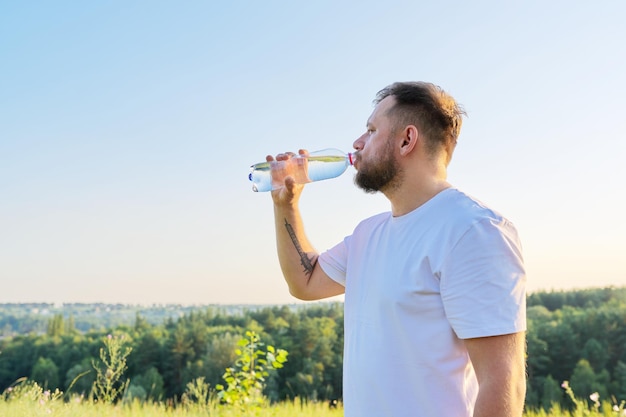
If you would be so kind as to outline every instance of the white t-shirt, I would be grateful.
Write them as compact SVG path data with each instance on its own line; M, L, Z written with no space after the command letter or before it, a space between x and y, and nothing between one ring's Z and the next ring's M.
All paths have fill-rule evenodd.
M443 191L415 210L403 216L393 218L391 213L383 213L364 220L344 241L319 256L320 266L331 278L345 286L345 307L344 376L343 397L346 417L434 417L472 416L478 386L474 372L462 339L515 333L526 330L525 297L525 276L519 239L514 226L502 216L454 188Z

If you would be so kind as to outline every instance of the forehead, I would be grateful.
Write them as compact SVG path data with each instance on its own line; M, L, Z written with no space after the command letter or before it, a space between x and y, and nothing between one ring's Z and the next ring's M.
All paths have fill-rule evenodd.
M376 123L380 123L385 120L388 120L388 113L391 108L395 105L395 98L392 96L388 96L379 102L375 107L373 111L368 119L368 124Z

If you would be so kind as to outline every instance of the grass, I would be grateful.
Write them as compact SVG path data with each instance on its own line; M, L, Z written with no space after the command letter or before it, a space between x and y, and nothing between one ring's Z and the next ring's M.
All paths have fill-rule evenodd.
M261 417L339 417L343 415L343 411L340 406L335 409L330 409L327 403L306 403L300 400L261 407L248 407L245 411L239 407L221 406L214 396L206 397L202 400L191 400L183 395L183 402L174 407L161 402L142 402L138 400L123 401L116 404L104 401L92 401L76 395L69 398L60 391L51 392L44 389L36 383L24 379L0 394L0 417L144 417L246 417L250 416Z
M244 412L237 409L214 406L200 406L194 405L174 408L168 407L163 404L143 404L136 402L130 404L118 405L96 404L89 402L83 402L71 401L66 403L61 400L41 401L34 401L25 398L17 400L5 401L0 399L0 416L23 417L53 416L58 417L201 417L213 416L218 417L245 417L249 416L268 417L336 417L343 416L342 408L330 409L327 404L318 403L302 404L298 402L282 403L259 410Z
M7 400L0 397L0 416L21 417L154 417L243 417L251 416L260 417L338 417L343 416L343 411L340 406L336 409L330 409L326 403L313 403L305 404L298 401L281 403L254 411L243 411L232 408L220 407L216 404L201 406L197 404L175 407L169 407L161 403L151 404L137 402L113 405L96 403L74 399L66 402L61 399L36 399L25 397ZM571 412L565 411L556 406L550 412L540 411L527 411L523 417L615 417L624 415L623 410L613 410L612 406L607 403L598 408L579 408Z
M153 403L136 401L123 401L116 404L86 400L81 397L75 396L68 399L62 392L56 391L52 393L45 391L37 384L28 382L11 387L0 395L0 417L162 417L322 417L339 417L344 415L340 404L336 409L330 409L327 403L304 402L299 400L291 402L285 402L256 408L250 407L246 410L230 406L220 406L215 397L201 401L186 400L174 407L161 403ZM624 401L619 406L606 401L601 403L596 393L591 395L592 403L575 398L567 385L566 391L572 400L574 407L573 411L562 410L557 404L548 412L542 410L525 412L524 417L625 417Z

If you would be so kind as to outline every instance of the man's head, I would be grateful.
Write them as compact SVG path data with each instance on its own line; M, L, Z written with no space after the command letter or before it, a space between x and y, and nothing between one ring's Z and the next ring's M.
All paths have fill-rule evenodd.
M395 99L395 103L387 112L396 131L403 129L410 124L416 126L420 133L425 138L428 151L432 156L436 156L442 150L446 152L446 164L450 162L460 131L462 123L462 116L466 114L459 104L448 94L439 87L433 84L425 82L396 82L379 91L374 102L377 105L386 98L391 96Z

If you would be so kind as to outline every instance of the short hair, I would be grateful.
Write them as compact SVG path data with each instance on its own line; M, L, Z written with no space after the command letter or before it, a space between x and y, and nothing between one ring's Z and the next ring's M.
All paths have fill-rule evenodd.
M377 93L374 104L378 104L389 95L395 97L395 105L388 111L388 115L394 119L395 130L402 129L409 125L415 125L425 137L428 151L434 156L443 147L447 153L447 164L450 160L459 136L462 123L462 117L466 114L462 107L447 93L439 86L426 82L396 82L384 88Z

